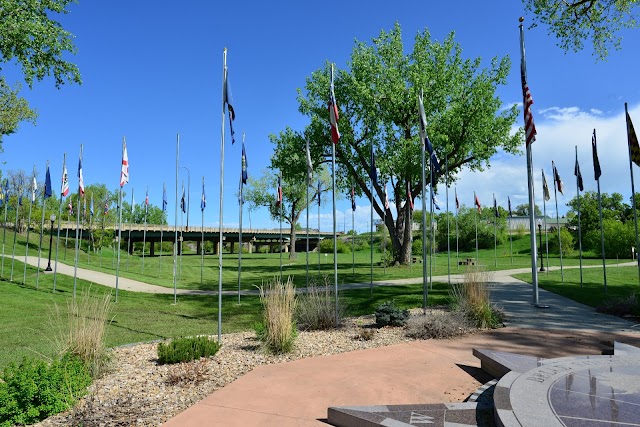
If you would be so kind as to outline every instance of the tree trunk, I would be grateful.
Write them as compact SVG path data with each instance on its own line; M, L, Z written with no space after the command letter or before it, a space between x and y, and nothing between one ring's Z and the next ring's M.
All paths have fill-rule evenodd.
M394 253L394 260L402 264L408 264L410 260L411 230L411 221L406 221L408 208L406 206L398 210L398 217L395 224L391 215L391 210L387 212L385 225L389 233Z
M297 255L295 247L296 243L296 230L295 226L292 225L290 229L290 242L289 255L289 259L296 259Z

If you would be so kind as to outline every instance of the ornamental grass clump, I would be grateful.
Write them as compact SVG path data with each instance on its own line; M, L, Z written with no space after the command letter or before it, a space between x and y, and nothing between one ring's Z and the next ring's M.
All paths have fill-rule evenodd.
M323 286L319 286L313 281L310 282L306 293L298 295L297 299L295 316L297 324L302 330L325 330L337 328L344 314L344 308L339 299L336 302L336 296L327 276L323 278ZM336 306L338 313L336 317Z
M503 319L503 315L501 311L490 302L490 283L493 277L492 272L489 272L480 267L470 267L465 271L463 282L459 284L452 284L451 293L453 300L453 309L464 313L468 321L475 327L483 329L490 328L497 328L502 326Z
M287 353L293 349L295 339L297 335L297 330L294 318L296 306L296 301L295 288L290 276L284 284L276 277L266 285L260 286L260 299L263 309L262 332L259 336L264 346L267 350L276 354Z

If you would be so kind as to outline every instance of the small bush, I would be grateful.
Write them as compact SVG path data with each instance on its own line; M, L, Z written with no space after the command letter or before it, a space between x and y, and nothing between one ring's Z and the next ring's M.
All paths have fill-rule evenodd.
M220 348L219 343L205 336L191 337L174 339L168 343L159 343L157 349L158 359L159 363L165 364L169 364L192 361L204 357L209 357L215 355Z
M457 311L431 310L423 316L416 316L411 318L407 324L407 336L418 339L445 339L463 335L469 332L472 328L463 312Z
M265 330L261 340L267 350L277 354L289 352L293 349L294 342L297 335L297 329L294 320L294 316L296 305L295 289L290 276L285 284L282 283L276 278L266 286L260 286L260 298L263 309L263 325Z
M377 326L404 326L409 316L409 311L405 309L400 309L395 306L393 301L387 301L376 308L375 313L375 321Z
M182 386L191 384L196 385L204 381L207 377L207 368L205 359L197 360L196 361L176 364L171 366L167 374L166 383L169 385L177 385Z
M338 298L338 314L337 318L338 324L336 322L336 296L327 276L323 277L324 282L322 287L318 287L314 281L310 282L307 292L299 295L296 307L296 319L297 323L302 329L309 330L325 330L338 327L340 321L344 314L344 309Z
M68 354L50 364L38 359L26 358L18 365L12 364L5 369L0 376L0 426L4 427L31 424L73 407L77 400L85 394L87 388L91 383L91 374L82 360L76 356Z
M616 297L605 300L602 304L597 307L598 312L609 314L617 316L634 315L640 314L640 301L636 293L632 293L625 297Z
M333 242L333 238L328 238L320 241L319 248L321 253L333 253L334 249ZM351 245L346 243L342 240L338 240L336 248L337 253L351 253Z
M369 341L373 339L376 333L376 330L371 328L360 327L357 334L354 337L354 339L362 341Z

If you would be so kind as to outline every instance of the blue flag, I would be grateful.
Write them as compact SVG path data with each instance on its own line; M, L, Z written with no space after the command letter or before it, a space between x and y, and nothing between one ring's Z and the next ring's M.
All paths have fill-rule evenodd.
M204 210L206 206L206 197L205 192L204 177L203 179L202 187L201 206L201 211L205 211Z
M247 184L248 175L247 168L248 164L246 154L244 142L243 141L242 150L242 182L243 184Z
M321 182L322 181L318 180L318 190L317 188L318 196L318 203L320 206L321 202Z
M434 206L436 210L440 210L439 204L434 192L431 192L432 200Z
M44 199L48 198L52 196L52 189L50 173L49 167L47 167L46 174L44 192Z
M186 208L185 193L184 184L182 187L182 195L180 203L180 207L183 213L186 213Z
M22 195L20 195L18 199L18 205L21 206L22 206Z
M440 172L441 169L436 155L431 142L427 135L426 137L425 135L425 149L429 152L431 161L434 168L436 172Z
M233 126L233 122L235 119L235 111L233 105L232 95L229 81L228 76L228 71L225 65L224 74L224 80L223 103L223 109L226 104L229 115L230 131L232 139L232 144L236 143L235 142Z
M163 183L163 187L162 206L162 211L165 212L166 212L167 208L167 204L168 204L167 200L166 185L167 184Z

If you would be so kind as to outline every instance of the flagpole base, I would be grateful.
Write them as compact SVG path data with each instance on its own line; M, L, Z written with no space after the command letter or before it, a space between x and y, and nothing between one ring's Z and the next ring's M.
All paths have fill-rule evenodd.
M533 307L542 309L546 309L550 308L550 306L545 304L537 303L531 305L533 306Z

